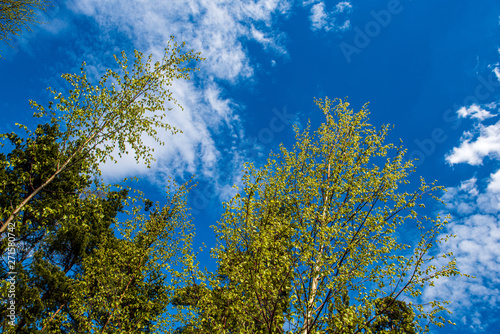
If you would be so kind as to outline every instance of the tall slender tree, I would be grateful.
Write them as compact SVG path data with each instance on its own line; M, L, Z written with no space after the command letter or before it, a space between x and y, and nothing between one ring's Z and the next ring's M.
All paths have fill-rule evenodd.
M453 259L441 269L428 264L433 258L429 253L446 222L439 217L429 218L421 211L425 201L443 188L422 181L419 188L410 192L399 189L409 187L409 176L415 170L411 161L404 161L404 147L384 143L390 126L377 129L368 123L368 111L365 105L358 113L351 110L347 102L326 99L316 101L327 120L312 134L309 126L302 132L296 129L297 142L291 151L282 146L279 153L271 156L263 168L257 169L251 164L245 165L242 191L225 205L225 213L214 229L219 243L213 251L225 280L216 275L207 285L213 290L224 289L228 303L225 309L232 316L240 333L373 333L375 324L382 326L389 315L382 311L380 302L385 296L396 302L404 297L414 298L414 303L408 306L415 315L415 328L421 332L429 329L419 321L425 317L432 323L441 325L444 319L438 312L445 309L442 303L436 301L430 311L417 303L422 287L441 277L460 274ZM212 325L213 332L224 333L233 332L219 315L221 309L208 294L197 303L200 309L198 322ZM414 229L420 238L412 248L397 239L397 233L401 228Z
M172 107L165 103L177 103L169 89L174 81L180 79L189 79L189 73L195 69L187 66L200 59L199 54L189 51L183 53L182 49L185 44L179 45L174 42L173 37L165 52L163 59L152 64L152 55L144 63L142 54L136 50L133 68L129 71L126 55L122 52L122 59L116 59L122 73L108 69L97 85L93 85L88 79L83 64L80 75L68 74L63 75L70 85L69 97L51 89L56 103L49 101L48 109L35 102L31 101L32 106L38 109L35 117L49 117L51 125L59 127L61 134L58 139L60 154L52 163L57 168L37 186L23 196L23 200L12 206L3 207L0 215L3 222L0 227L0 234L4 232L11 223L17 224L19 214L24 210L30 210L30 201L66 169L77 163L79 159L84 159L89 173L93 175L100 175L99 164L109 160L115 160L114 153L119 156L130 151L138 161L142 159L148 166L154 158L152 154L152 148L143 143L144 136L149 136L159 143L163 144L160 134L162 130L170 131L175 134L178 130L163 121L166 110ZM20 182L28 182L27 175ZM34 165L35 170L40 166Z
M200 59L193 51L182 52L183 46L171 40L162 60L152 64L152 56L145 61L138 51L130 72L125 54L118 60L119 71L108 70L96 86L89 82L83 65L80 75L62 75L72 85L68 97L53 90L55 104L51 100L47 109L32 101L37 110L35 117L50 119L32 131L21 125L26 134L9 133L0 135L13 149L9 154L0 154L0 249L4 255L0 273L3 279L0 283L3 330L7 333L80 333L84 331L107 333L123 332L136 333L169 327L169 318L163 316L178 275L182 277L182 265L190 260L191 225L186 214L185 196L188 190L186 185L170 189L164 206L157 205L146 214L141 213L136 197L129 196L129 191L117 185L113 187L98 181L100 174L99 165L129 151L149 165L153 159L152 148L144 145L143 138L148 135L161 144L164 130L174 133L179 131L163 121L166 111L176 102L169 88L176 79L189 79L192 63ZM128 214L129 220L119 222L116 217L119 212ZM13 304L13 319L4 317ZM144 199L150 209L152 202Z

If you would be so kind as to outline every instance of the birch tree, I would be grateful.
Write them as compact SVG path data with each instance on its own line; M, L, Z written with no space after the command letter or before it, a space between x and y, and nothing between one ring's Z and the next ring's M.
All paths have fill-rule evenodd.
M153 63L152 56L146 59L136 50L133 65L129 67L126 54L116 58L118 69L106 71L96 85L87 77L84 63L79 74L63 74L70 87L67 94L50 89L54 99L45 107L35 102L30 102L37 110L35 117L45 120L32 131L22 124L18 133L0 134L0 138L13 147L10 153L0 155L0 251L6 256L0 267L0 276L4 279L0 285L2 315L7 315L7 307L15 301L16 317L10 321L5 317L1 325L6 333L67 333L89 331L108 333L119 331L138 333L167 326L169 318L164 316L177 272L189 258L190 225L185 213L187 187L178 187L167 194L167 204L157 207L148 214L141 214L126 190L119 186L106 185L99 181L101 164L128 153L149 166L154 159L153 150L142 141L147 136L164 145L166 134L181 131L164 122L165 115L177 103L169 88L175 81L189 78L199 54L184 50L184 44L178 45L172 38L161 61ZM115 216L126 208L130 211L129 220L120 223ZM15 286L16 294L8 293Z
M142 160L149 166L154 159L151 147L146 146L143 141L144 136L149 136L159 143L164 145L164 139L160 137L161 130L175 133L179 130L163 121L165 114L177 102L169 88L175 80L188 79L193 69L189 65L200 59L199 54L192 51L183 52L184 44L178 45L172 38L165 52L163 59L152 64L152 55L144 61L142 54L136 50L134 63L130 71L126 55L122 52L122 59L115 57L120 71L107 70L97 84L93 85L87 76L84 63L79 74L66 74L62 76L71 86L68 96L51 89L55 101L50 101L47 108L33 101L30 104L37 109L36 117L49 119L52 126L57 126L62 133L59 139L60 155L53 163L56 169L40 185L26 192L23 196L13 199L11 205L1 208L0 216L2 220L0 232L2 235L10 224L18 224L15 220L21 211L29 209L30 201L65 170L80 159L85 159L90 174L100 175L99 165L109 160L116 161L113 151L119 156L130 152L138 161ZM29 172L18 180L22 183L29 179ZM19 126L27 132L26 137L31 134L27 126ZM36 173L40 166L35 164L31 169ZM8 186L1 180L0 187Z
M402 300L408 301L406 312L416 324L404 325L420 332L428 332L430 323L441 326L446 322L440 311L446 311L446 302L433 301L426 307L419 299L423 287L444 276L460 275L453 258L443 267L437 268L429 263L435 258L430 253L431 247L442 240L438 237L447 221L442 217L426 217L424 205L443 189L422 179L418 188L408 181L415 170L411 161L405 161L405 148L385 142L390 127L385 125L378 129L369 124L367 105L355 113L346 102L326 99L315 101L325 117L325 122L313 133L308 126L303 132L296 128L296 142L291 150L281 146L279 153L271 155L266 165L259 169L248 163L244 168L243 189L225 205L225 213L215 227L218 244L212 251L219 264L218 275L213 275L209 285L215 292L224 289L228 303L224 308L241 333L371 333L386 326L391 309ZM217 333L233 333L220 316L221 307L207 294L198 302L200 322L211 325ZM417 240L401 240L400 231L411 230Z

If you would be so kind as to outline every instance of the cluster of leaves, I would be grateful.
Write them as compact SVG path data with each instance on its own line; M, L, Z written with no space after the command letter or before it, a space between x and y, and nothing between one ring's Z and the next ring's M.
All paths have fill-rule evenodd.
M13 39L11 37L20 35L23 29L29 30L31 25L35 23L39 23L36 19L36 12L46 10L49 5L49 1L45 0L0 0L0 42L7 42Z
M39 118L46 117L50 118L50 124L64 130L58 139L60 153L53 163L56 167L54 173L30 193L12 210L0 228L0 233L5 231L6 227L32 199L59 174L74 163L79 156L87 161L86 172L93 175L100 174L99 165L110 159L115 161L115 151L119 156L131 150L137 161L142 160L148 165L154 160L152 149L144 144L142 136L148 136L159 143L164 144L160 137L160 130L167 130L173 133L179 131L163 121L166 109L165 102L176 103L169 88L175 79L189 79L189 73L195 69L181 65L200 60L199 54L192 51L182 52L184 44L178 45L172 39L162 60L152 64L152 55L144 63L142 54L136 50L133 68L129 73L126 55L121 60L115 57L120 67L121 73L109 69L96 86L89 82L83 64L80 75L68 74L62 75L72 87L69 97L65 97L59 92L51 90L57 103L50 101L48 109L31 100L32 106L39 110L34 115ZM112 84L107 83L112 79ZM23 127L29 133L28 129Z

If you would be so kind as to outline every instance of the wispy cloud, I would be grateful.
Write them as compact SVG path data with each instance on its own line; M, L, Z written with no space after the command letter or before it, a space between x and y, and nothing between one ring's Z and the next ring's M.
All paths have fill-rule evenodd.
M276 17L288 15L292 1L280 0L235 1L223 0L200 0L144 1L134 0L125 2L118 0L72 0L70 6L75 12L90 16L97 22L104 36L115 31L125 34L133 43L135 48L159 57L171 35L176 36L176 40L186 42L187 48L199 51L206 60L199 64L201 71L196 73L195 81L174 83L172 91L184 110L176 108L167 114L166 122L180 128L184 133L173 136L165 134L166 145L161 147L151 142L158 160L151 171L136 163L130 157L125 157L116 164L103 166L104 177L117 178L144 173L161 185L162 176L171 175L185 177L195 173L213 181L221 191L227 188L226 182L233 182L232 175L223 175L225 170L240 170L240 166L230 167L241 162L241 153L237 150L246 139L239 115L241 108L237 102L225 97L221 82L232 84L243 81L250 81L258 64L253 64L245 43L250 40L259 43L274 61L286 55L286 49L282 42L287 39L275 26ZM224 151L224 162L221 157Z
M320 2L320 3L313 5L311 9L311 15L310 17L312 24L313 29L318 30L322 29L329 30L327 19L328 17L326 13L325 12L325 7L324 3Z
M457 236L444 244L439 244L439 253L453 252L459 269L463 273L473 275L477 278L470 279L461 277L443 278L437 281L434 287L425 288L424 297L429 300L436 299L452 301L451 310L461 319L462 325L466 325L471 330L481 330L490 322L497 320L496 315L492 315L487 319L483 319L479 313L470 310L479 310L484 307L494 309L500 307L500 246L500 218L498 214L500 210L500 192L496 191L498 171L490 180L485 190L480 191L476 177L463 182L460 186L448 188L442 199L447 203L447 213L452 214L447 233Z
M347 19L341 21L339 15L343 13L347 14L351 12L352 8L351 3L346 1L340 2L331 10L327 12L326 5L322 2L315 3L314 1L304 2L304 5L311 5L311 13L310 17L312 30L321 30L328 31L332 30L337 31L342 31L346 30L350 28L350 21ZM343 23L338 23L339 20Z
M250 61L245 49L244 40L255 40L266 45L276 45L280 51L279 33L273 26L273 18L277 15L286 15L291 5L288 1L278 0L236 1L220 0L216 1L202 0L142 1L134 0L125 2L118 0L74 0L71 7L76 11L94 17L103 28L112 30L119 29L126 32L139 47L147 49L161 47L173 34L179 40L185 41L189 47L201 52L207 60L203 66L205 73L221 79L234 80L244 77L251 77L253 70Z
M464 107L460 108L457 112L458 116L462 118L466 118L468 117L477 119L481 121L495 116L489 112L491 111L489 111L476 104L474 104L468 107ZM497 105L493 105L489 107L494 107Z
M220 158L220 150L224 143L216 140L217 134L222 133L228 137L242 140L242 128L234 106L234 102L221 97L221 89L213 82L206 82L204 89L197 89L192 82L184 81L175 84L171 89L174 95L183 109L175 107L166 115L165 122L182 130L182 132L174 135L165 132L161 135L166 145L160 146L148 138L143 138L146 143L155 150L156 162L153 166L152 170L148 170L143 164L136 164L132 156L125 156L118 160L117 164L108 163L102 166L103 175L110 179L116 180L130 175L145 174L152 178L155 183L162 185L162 179L166 179L166 176L189 177L194 174L215 180L219 179L218 166ZM239 152L229 152L237 156ZM230 164L231 160L225 162Z
M339 2L336 6L336 12L342 13L346 11L350 11L352 8L352 7L351 3L347 1L342 1L344 2Z

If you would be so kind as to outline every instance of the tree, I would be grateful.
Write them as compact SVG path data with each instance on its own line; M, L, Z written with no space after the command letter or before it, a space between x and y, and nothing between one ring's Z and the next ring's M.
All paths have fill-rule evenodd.
M431 310L424 310L423 305L416 303L423 287L444 276L459 275L454 259L439 269L428 263L435 258L428 253L431 247L442 240L438 237L446 221L439 217L430 218L421 213L426 199L438 199L432 194L443 189L433 184L428 185L422 178L419 189L409 192L398 189L409 187L409 176L415 170L411 161L404 161L404 147L384 143L390 126L384 126L378 130L368 123L368 112L365 105L358 113L349 109L346 102L326 99L315 101L327 119L312 135L309 126L301 133L296 127L297 141L292 151L280 146L280 152L271 156L264 168L258 169L251 164L245 165L242 191L226 204L224 215L215 227L218 243L213 252L225 280L214 274L207 285L214 291L230 286L224 299L232 302L226 309L237 322L239 333L374 333L373 324L383 327L395 306L381 311L381 301L392 300L396 306L404 296L416 301L408 306L415 315L416 330L428 331L428 325L421 322L425 317L433 324L442 325L445 319L437 313L446 309L441 302L432 302ZM207 293L198 303L199 311L192 321L202 325L208 323L219 333L232 333L217 316L220 309ZM420 240L412 247L398 240L396 232L405 227L414 229L420 233Z
M16 225L15 219L22 210L30 210L30 201L62 172L80 159L85 159L90 174L100 174L99 165L107 160L114 160L113 153L116 149L119 156L132 150L137 160L143 159L148 166L153 159L152 149L143 143L142 136L149 136L159 143L164 144L157 131L168 130L175 134L178 130L163 122L166 100L177 103L168 88L175 79L189 79L189 72L194 69L182 65L200 59L198 55L191 50L182 54L182 45L173 42L166 48L164 58L152 65L152 56L143 64L142 54L136 50L134 65L131 74L128 69L126 54L122 52L122 61L115 57L123 75L109 69L97 85L93 86L88 79L82 64L81 75L66 74L62 75L72 87L67 98L61 93L51 90L57 103L50 101L47 109L35 102L31 101L32 106L38 109L35 117L50 117L50 124L64 130L58 139L60 144L60 156L53 162L56 167L53 173L47 176L39 186L30 190L21 201L14 199L11 207L3 207L0 215L3 222L0 228L2 234L10 224ZM27 181L28 175L21 175L21 182ZM36 170L40 167L35 164L32 168ZM28 129L24 127L29 136Z
M45 0L0 0L0 41L7 42L11 40L13 36L20 35L22 30L25 29L30 30L31 24L39 23L36 19L36 10L44 11L49 5L49 1Z
M15 228L8 228L8 237L2 238L0 248L3 260L1 267L2 287L7 289L6 278L15 277L15 298L18 321L16 328L17 333L33 332L39 323L52 312L67 305L69 301L67 295L72 286L72 281L84 258L92 254L102 238L113 236L111 227L116 214L122 210L127 191L110 191L106 195L84 194L91 185L86 169L85 160L77 159L78 163L73 164L63 172L32 199L29 210L24 210L20 218L20 224ZM0 204L2 208L7 208L22 200L23 195L36 188L49 176L53 173L56 167L53 162L60 158L60 152L57 140L61 134L56 125L39 125L31 137L24 139L14 134L7 135L14 148L8 155L0 154L1 175L3 186L0 195ZM6 314L6 308L9 302L6 294L2 294L1 314ZM8 240L13 242L18 247L8 247ZM3 326L3 332L7 332L6 317ZM5 257L8 248L10 256ZM13 271L17 275L9 275Z
M241 315L234 310L235 303L239 303L241 299L239 293L246 295L249 291L242 291L219 269L218 274L215 279L221 284L210 290L205 284L198 284L194 282L191 284L186 284L183 288L176 290L174 296L171 300L172 306L183 309L188 309L193 312L199 317L203 319L200 323L189 317L185 317L183 325L178 328L176 333L214 333L218 332L233 333L239 333L242 328L251 328L252 332L256 333L265 330L265 323L257 317L241 322ZM273 311L273 317L283 325L284 321L283 315L287 307L288 294L285 288L278 297L278 301L276 307Z
M405 302L388 297L387 297L376 300L376 309L375 314L377 315L377 319L373 324L373 331L376 333L387 333L396 334L400 333L415 334L416 332L414 320L415 316L410 306Z
M269 327L283 327L285 323L285 315L289 308L290 288L290 270L280 272L276 270L282 257L286 257L291 248L290 241L290 235L284 231L279 242L264 245L268 254L275 256L265 260L266 266L270 266L275 270L269 271L269 275L277 275L273 284L263 287L263 291L255 291L258 301L252 300L251 296L254 292L251 287L233 279L239 270L240 265L246 263L256 263L258 258L266 254L257 248L250 246L252 241L250 235L242 235L242 248L235 251L234 256L226 262L220 264L216 273L212 274L208 284L204 277L198 277L200 283L196 283L195 275L191 276L192 282L187 282L185 287L176 291L175 295L171 302L174 307L183 308L189 310L194 318L186 316L182 327L178 329L178 333L239 333L244 329L249 332L256 333L268 333ZM290 210L282 205L277 212L281 219L285 220L290 218ZM259 312L252 302L258 302L264 309ZM267 237L259 232L251 235L255 238ZM250 319L241 315L242 310L248 313ZM255 245L259 244L253 240Z
M143 197L129 197L127 189L117 190L102 186L92 191L84 159L77 159L78 163L65 170L31 200L30 209L22 212L22 224L1 241L2 256L7 252L9 239L15 236L16 249L0 267L2 298L0 312L5 315L11 300L6 292L10 287L8 279L15 278L15 301L17 321L16 325L8 324L6 316L2 324L3 332L32 333L40 329L45 333L74 333L98 331L108 333L116 331L131 333L149 332L155 329L170 326L164 315L176 285L170 282L179 274L176 269L189 259L192 227L186 215L186 186L172 188L162 209L157 205L151 210L152 201L144 200L148 215L140 213L142 207L132 203ZM0 170L6 186L0 194L0 203L4 206L27 190L35 188L57 167L52 162L60 156L58 138L61 134L56 125L39 125L33 136L24 140L13 134L8 135L14 147L9 155L0 154L0 164L13 167ZM120 222L115 219L118 212L130 214L131 220ZM29 174L29 181L21 185L19 175ZM34 165L40 168L36 171L32 170Z
M132 219L119 224L120 236L119 241L114 237L103 238L94 253L83 261L81 274L78 275L78 281L71 293L71 300L67 314L59 314L52 324L53 333L61 333L60 328L67 327L66 333L96 332L105 333L148 333L172 329L174 317L166 316L168 305L173 294L179 287L175 281L182 276L182 271L189 263L191 256L192 227L186 214L186 197L188 188L181 186L168 192L166 205L160 208L159 204L147 215L139 214L140 206L131 211Z
M187 185L170 187L165 205L150 210L153 203L142 196L128 196L131 189L103 184L99 179L99 164L130 151L148 164L153 160L152 149L143 143L143 137L148 135L162 144L160 130L179 131L162 121L169 102L177 104L168 87L177 79L189 79L189 64L200 59L192 50L182 54L182 46L172 42L161 61L151 65L152 57L143 62L141 53L137 52L133 69L129 72L125 53L118 63L121 73L109 69L95 87L87 78L82 64L81 75L62 75L72 86L68 97L52 90L56 103L50 102L47 109L32 101L37 110L36 117L49 118L48 123L37 126L33 132L22 126L26 134L1 134L0 138L7 139L14 148L9 154L0 154L0 219L2 223L0 238L2 255L8 255L8 260L2 263L0 274L2 278L15 279L15 284L6 280L1 281L2 301L0 308L2 315L14 300L17 318L7 325L8 318L2 324L4 332L32 333L40 330L45 333L73 333L86 331L139 333L169 326L169 319L163 316L184 264L190 261L191 225L187 217L185 199L188 190ZM128 214L129 220L117 221L117 213ZM140 202L145 202L148 214L141 214ZM8 297L13 286L15 299Z
M169 301L175 308L194 310L198 316L203 317L209 316L214 321L205 321L200 323L192 322L188 316L176 330L174 333L179 334L202 333L217 332L216 328L218 324L224 324L223 327L229 333L238 332L239 328L238 319L237 315L230 312L230 307L234 299L230 297L231 288L227 286L210 290L204 285L193 283L175 291L174 297ZM210 313L206 313L206 308L201 307L201 300L205 301L210 300L211 306Z

